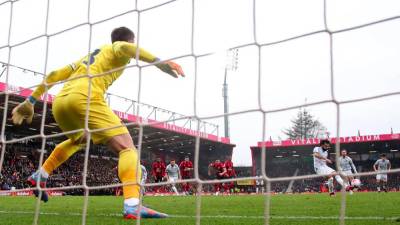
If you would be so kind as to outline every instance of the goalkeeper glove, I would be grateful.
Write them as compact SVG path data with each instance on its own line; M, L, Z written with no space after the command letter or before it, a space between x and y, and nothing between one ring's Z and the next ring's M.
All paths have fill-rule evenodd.
M183 71L180 65L171 61L164 61L166 62L161 62L157 64L156 63L156 67L160 69L162 71L176 78L178 78L178 75L180 75L183 77L185 76ZM159 61L161 60L156 60L156 62Z
M29 125L32 121L34 112L34 103L37 101L32 97L30 95L30 97L25 100L25 101L21 103L12 110L12 119L14 124L19 125L26 119L26 121Z

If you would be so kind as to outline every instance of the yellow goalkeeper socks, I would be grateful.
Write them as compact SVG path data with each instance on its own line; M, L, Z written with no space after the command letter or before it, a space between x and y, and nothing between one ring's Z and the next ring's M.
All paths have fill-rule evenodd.
M118 170L118 174L120 179L122 183L137 183L134 184L123 186L123 191L124 199L128 199L133 198L139 199L140 193L140 187L137 181L141 176L141 170L138 170L138 154L136 150L130 148L128 149L122 150L119 154Z
M43 169L49 174L50 174L64 162L76 152L80 150L81 146L78 144L73 144L71 140L69 139L57 145L53 151L43 164L42 169Z

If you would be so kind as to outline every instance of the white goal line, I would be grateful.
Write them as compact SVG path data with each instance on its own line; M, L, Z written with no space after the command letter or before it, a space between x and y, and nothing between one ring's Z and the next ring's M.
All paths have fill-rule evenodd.
M299 215L297 216L270 216L269 219L292 220L338 220L340 216L315 216ZM265 216L257 216L235 215L202 215L201 218L220 219L265 219ZM400 220L400 217L395 217L373 216L347 216L343 219L348 220L378 220L395 221ZM76 216L81 217L83 213L77 213L69 212L71 213L48 212L40 212L40 215L61 216ZM120 213L105 213L93 214L89 213L86 215L91 216L118 217L122 217ZM4 211L0 211L0 214L34 214L34 211L6 211L2 210ZM196 215L169 215L170 218L181 218L185 219L190 218L196 218Z

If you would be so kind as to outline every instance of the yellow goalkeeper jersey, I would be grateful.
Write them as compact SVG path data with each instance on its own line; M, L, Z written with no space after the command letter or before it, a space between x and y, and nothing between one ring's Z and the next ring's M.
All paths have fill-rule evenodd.
M83 75L89 74L94 75L99 75L92 78L91 91L91 97L103 97L106 91L112 84L123 72L125 66L129 63L131 58L135 58L137 49L136 44L120 41L122 42L114 42L113 44L105 45L100 48L95 50L89 55L77 61L58 70L52 72L46 77L46 81L48 84L67 79L76 78L65 83L65 84L58 96L63 96L72 93L79 93L87 96L89 88L89 78ZM154 62L157 58L145 50L139 48L139 59L149 63ZM37 99L45 92L45 85L40 85L32 94L33 97ZM77 77L84 76L81 78Z

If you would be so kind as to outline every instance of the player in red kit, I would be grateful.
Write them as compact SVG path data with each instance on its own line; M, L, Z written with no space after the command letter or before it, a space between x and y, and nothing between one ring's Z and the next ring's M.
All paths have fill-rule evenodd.
M164 162L162 162L160 157L157 157L155 162L153 162L152 167L152 175L154 179L154 182L157 183L162 182L164 177L166 176L165 170L166 168L166 166ZM156 187L156 192L160 192L159 191L161 187Z
M233 161L232 163L231 158L229 158L224 162L227 172L227 178L232 178L236 177L236 173L233 167ZM227 191L233 194L234 188L234 182L228 182L224 184L224 189L226 193Z
M184 160L179 165L180 170L181 174L181 178L184 179L190 179L192 178L193 164L189 159L189 158L187 155ZM185 194L188 194L189 192L191 187L189 183L183 183L182 187Z
M217 160L209 165L209 173L210 177L212 173L211 171L213 168L216 178L219 179L226 179L227 177L227 171L225 166L218 158ZM216 194L215 192L215 194L218 195L221 189L222 185L221 183L216 183L214 186Z

